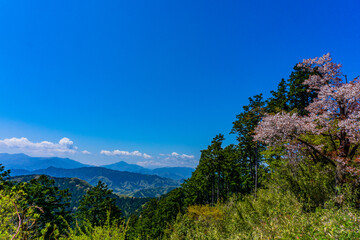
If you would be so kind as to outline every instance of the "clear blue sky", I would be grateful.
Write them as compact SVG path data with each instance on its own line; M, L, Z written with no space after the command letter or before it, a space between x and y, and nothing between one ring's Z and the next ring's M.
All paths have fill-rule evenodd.
M205 148L216 134L224 133L231 143L233 137L228 135L236 116L247 102L249 97L262 92L267 96L269 91L275 89L281 78L287 78L295 64L303 59L318 56L330 51L335 61L343 64L345 73L352 77L360 75L360 1L312 1L308 0L296 1L192 1L132 1L88 1L19 1L0 1L0 148L2 152L26 152L32 155L46 155L67 156L80 161L95 164L105 164L123 160L148 166L162 166L166 165L195 166L200 154L200 150ZM74 144L56 144L64 137L69 138ZM39 143L48 140L51 146ZM64 146L74 151L63 151ZM99 152L103 150L109 151L107 155ZM82 154L85 149L92 154ZM28 141L18 139L25 137Z

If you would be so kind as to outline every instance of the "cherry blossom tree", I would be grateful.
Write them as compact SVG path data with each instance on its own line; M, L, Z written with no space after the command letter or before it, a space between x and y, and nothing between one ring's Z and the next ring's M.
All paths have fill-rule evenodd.
M341 69L342 65L333 63L329 53L319 58L307 59L297 65L311 72L316 71L318 74L310 76L304 83L309 87L309 91L314 90L319 94L309 105L306 109L309 113L303 117L295 113L282 112L271 115L266 115L259 124L256 129L255 140L264 142L269 146L277 146L281 145L285 146L290 153L307 153L315 159L322 159L334 166L336 175L336 183L342 185L346 180L346 175L350 175L355 176L359 181L360 169L359 147L360 145L360 82L358 77L350 81L342 74Z

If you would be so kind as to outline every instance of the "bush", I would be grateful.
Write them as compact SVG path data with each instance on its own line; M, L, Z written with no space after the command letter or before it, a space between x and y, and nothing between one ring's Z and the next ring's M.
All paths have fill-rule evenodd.
M184 215L178 217L172 229L168 231L167 239L267 239L360 239L360 212L348 205L344 205L340 208L336 206L335 201L328 201L323 207L319 207L312 211L308 211L303 204L291 191L285 191L277 185L271 185L267 189L263 189L258 192L256 200L253 196L244 197L241 201L230 200L226 205L218 206L219 212L223 212L223 217L216 219L215 215L209 214L197 214L194 218L194 212L205 212L200 210L194 211L192 210ZM197 207L194 209L206 209L207 207Z
M31 239L35 235L36 231L34 224L40 217L40 208L34 206L30 206L26 208L21 208L20 202L25 203L24 197L26 193L21 190L17 190L14 188L9 188L6 190L1 190L0 193L0 239Z
M73 240L125 240L126 238L127 226L122 223L124 222L120 219L119 221L111 220L110 216L110 212L107 212L107 219L102 226L95 226L88 222L82 222L81 228L79 225L76 225L74 229L69 228L68 236L60 239L66 240L64 239Z

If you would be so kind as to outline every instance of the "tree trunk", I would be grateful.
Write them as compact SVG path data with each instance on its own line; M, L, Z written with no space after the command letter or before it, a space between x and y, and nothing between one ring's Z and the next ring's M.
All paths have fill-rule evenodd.
M254 194L255 200L257 197L257 193L258 177L258 145L256 142L255 155L255 181L254 186L255 184Z
M213 207L214 203L214 181L212 184L212 197L211 204Z
M219 190L220 182L220 175L218 172L217 186L217 197L216 202L220 201L219 200L219 196L220 192L219 193L220 188Z
M344 176L345 170L345 166L340 163L338 163L336 167L335 178L336 182L335 180L336 187L341 187L345 182Z

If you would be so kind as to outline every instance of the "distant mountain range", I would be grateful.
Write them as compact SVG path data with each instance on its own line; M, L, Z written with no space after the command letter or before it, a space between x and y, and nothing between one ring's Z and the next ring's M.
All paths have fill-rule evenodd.
M179 180L183 180L191 177L191 175L194 170L193 168L183 167L167 167L152 169L148 169L135 164L129 164L123 161L122 161L109 165L104 165L100 167L121 171L125 171L138 173L156 175L162 177L174 179Z
M8 169L12 170L12 173L16 169L18 175L21 171L25 174L29 174L29 170L30 171L45 169L51 167L67 169L71 169L85 167L94 167L94 166L83 164L74 160L68 158L48 157L31 157L21 153L17 154L0 153L0 163ZM168 167L152 169L148 169L135 164L129 164L123 161L121 161L113 164L107 165L100 166L101 167L114 170L145 174L156 175L162 177L169 178L177 180L183 180L189 178L194 170L193 168L181 167Z
M147 189L156 189L159 194L167 193L163 190L170 190L176 187L180 186L180 181L172 179L164 178L154 175L150 175L113 170L101 167L86 167L70 169L48 167L50 168L31 171L12 169L11 172L11 176L27 175L42 174L54 177L63 178L63 177L74 178L78 178L84 180L94 186L100 181L104 182L116 193L127 195L131 195L135 192ZM152 197L158 193L151 191L151 196L141 195L143 197Z
M129 164L123 161L119 161L119 162L113 164L107 165L102 165L101 167L107 168L109 169L121 171L136 172L138 173L141 172L145 173L146 171L151 172L151 170L135 164Z
M48 157L31 157L22 153L16 154L0 153L0 163L7 169L22 169L30 171L34 170L43 169L47 168L51 166L53 167L66 168L70 169L73 168L77 168L89 166L68 158Z
M176 167L171 167L152 169L148 169L135 164L129 164L123 161L118 162L114 164L97 167L83 164L69 158L47 157L33 157L23 154L14 154L0 153L0 164L11 170L11 176L34 175L38 175L42 174L50 176L54 178L77 178L85 181L94 186L100 181L106 183L115 193L135 197L147 198L148 197L157 197L168 192L177 187L179 187L181 182L185 179L190 177L194 169L190 168Z

